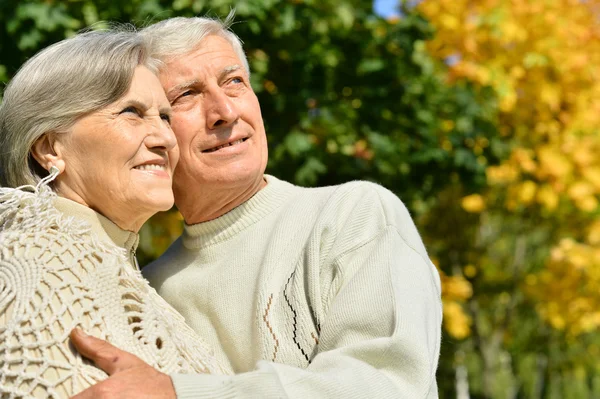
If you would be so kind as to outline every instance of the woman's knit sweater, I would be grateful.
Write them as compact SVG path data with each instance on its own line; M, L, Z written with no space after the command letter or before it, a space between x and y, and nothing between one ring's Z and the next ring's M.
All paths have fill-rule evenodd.
M116 346L136 355L160 371L167 373L226 373L203 342L185 323L183 317L164 302L142 277L135 264L135 251L138 241L137 234L123 230L106 218L87 207L56 196L46 185L39 185L33 193L15 189L0 188L0 397L5 398L67 398L107 377L105 373L80 356L69 343L69 332L78 325L89 334L107 340Z

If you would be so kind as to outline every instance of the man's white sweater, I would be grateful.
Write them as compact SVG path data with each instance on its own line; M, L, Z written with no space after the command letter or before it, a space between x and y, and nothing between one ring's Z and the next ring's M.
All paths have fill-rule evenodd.
M163 297L183 315L189 325L213 347L219 360L231 365L237 376L194 375L172 375L178 398L437 398L435 375L439 353L442 314L439 277L428 256L408 211L396 196L382 187L369 182L355 182L325 188L302 188L266 175L268 184L247 202L215 220L185 227L185 232L159 260L144 269L144 275Z

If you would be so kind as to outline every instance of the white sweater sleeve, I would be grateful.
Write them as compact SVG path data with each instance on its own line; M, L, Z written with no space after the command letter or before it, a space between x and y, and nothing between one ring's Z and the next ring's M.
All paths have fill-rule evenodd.
M389 224L370 240L338 256L332 263L335 270L326 318L322 323L317 354L306 369L265 361L259 362L256 371L226 377L181 375L172 376L179 399L212 397L241 398L437 398L435 375L439 353L441 318L441 308L439 280L434 268L427 258L418 237L411 237L413 243L406 240L406 231L400 232L394 224ZM415 239L422 247L415 249Z

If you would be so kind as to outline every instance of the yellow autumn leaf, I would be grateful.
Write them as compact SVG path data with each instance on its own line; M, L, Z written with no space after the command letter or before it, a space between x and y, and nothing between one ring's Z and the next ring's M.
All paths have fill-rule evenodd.
M561 100L561 94L559 88L555 85L546 84L541 87L540 94L540 99L544 102L549 106L551 110L558 110Z
M592 167L586 167L582 172L583 177L590 183L594 186L595 189L598 193L600 190L600 167L598 166L594 166Z
M576 269L583 269L587 267L589 265L590 261L585 252L581 251L572 251L568 254L567 258L567 262L571 265Z
M518 199L521 203L526 204L530 204L534 200L536 192L536 185L532 180L523 181L519 186L517 190L518 194Z
M591 245L600 245L600 220L596 220L588 227L587 232L587 242Z
M513 182L519 177L519 171L514 165L510 164L505 164L497 166L492 166L487 168L486 171L487 180L489 185L505 184Z
M551 211L557 208L559 201L559 195L548 185L543 185L537 192L537 197L536 195L537 202L544 206L545 209Z
M577 201L582 200L590 196L595 192L594 187L590 184L584 181L579 181L570 185L567 192L569 196L572 200Z
M462 198L461 203L462 208L466 211L472 213L478 213L482 212L485 208L485 202L483 198L480 194L473 194Z
M536 164L533 158L533 151L529 149L523 148L518 148L513 151L511 157L519 166L522 170L528 173L533 173L536 168Z
M459 276L452 276L450 277L446 277L442 283L442 294L446 299L462 301L466 300L472 296L472 287L470 283L465 279Z
M464 339L470 335L470 331L471 319L464 311L459 303L452 301L445 301L443 304L443 316L445 328L452 337L459 339Z
M587 212L591 212L595 211L598 207L598 201L596 197L590 195L577 199L575 202L576 206L583 211Z
M578 166L584 170L594 164L598 157L596 150L592 141L588 140L581 140L576 147L572 153L573 160Z
M549 176L557 178L563 178L572 172L572 165L566 157L561 153L559 149L548 146L543 146L538 151L538 156L540 164L539 170L542 178Z

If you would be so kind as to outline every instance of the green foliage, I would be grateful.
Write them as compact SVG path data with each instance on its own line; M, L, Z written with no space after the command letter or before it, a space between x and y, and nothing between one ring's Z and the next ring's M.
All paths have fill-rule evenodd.
M476 92L469 86L449 86L442 68L426 53L423 42L432 33L427 22L414 13L407 12L404 19L391 23L373 15L370 1L231 1L221 0L203 1L179 0L172 2L153 0L135 0L127 2L101 1L60 1L2 2L1 59L0 79L6 80L35 51L88 26L104 29L107 21L132 22L138 26L175 15L189 16L206 14L224 17L232 6L238 11L234 30L243 39L253 73L252 82L260 100L268 134L271 154L268 172L303 185L333 184L354 179L366 179L376 181L395 191L411 207L430 199L453 178L458 178L470 188L483 183L485 166L499 155L491 152L489 145L477 154L473 149L474 140L485 137L487 143L495 140L495 105L488 93Z
M251 24L239 24L234 29L244 38L254 75L255 88L259 95L268 132L271 152L269 167L270 172L301 185L333 184L354 179L366 179L376 181L393 190L415 210L417 203L429 200L454 177L473 188L484 182L485 166L501 154L492 154L489 145L478 154L473 149L474 140L485 137L487 143L495 140L495 105L488 93L475 91L469 86L449 86L442 68L427 55L423 43L430 33L427 23L417 15L409 13L395 24L370 15L370 4L362 4L362 8L354 8L353 16L340 18L340 10L350 2L333 7L329 4L289 4L270 11L271 17L263 21L258 35L253 34Z
M127 1L87 0L37 0L28 2L0 1L0 81L6 82L24 61L40 49L90 26L95 29L110 26L106 21L131 22L139 27L172 16L208 15L223 17L235 6L238 21L232 28L243 40L252 70L251 82L259 98L268 134L270 157L267 172L300 185L329 185L357 179L376 181L395 191L425 226L431 211L440 208L439 194L454 185L472 193L485 183L485 168L505 156L506 147L498 138L496 127L496 102L490 91L463 84L449 85L445 65L437 62L427 53L424 43L433 34L428 23L413 10L406 9L398 21L387 21L373 15L371 0L131 0ZM173 212L158 215L142 229L139 253L140 262L144 264L159 256L181 230L181 220ZM445 346L439 375L441 395L454 393L454 347L451 338ZM469 354L465 361L470 371L477 367L475 357ZM435 248L444 253L452 248ZM453 236L451 225L446 233Z

